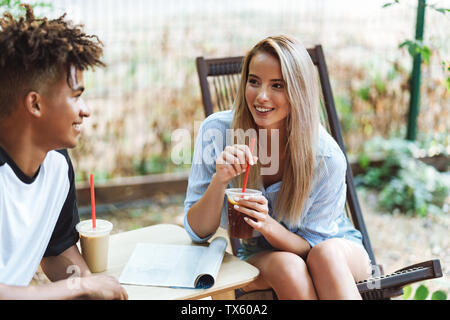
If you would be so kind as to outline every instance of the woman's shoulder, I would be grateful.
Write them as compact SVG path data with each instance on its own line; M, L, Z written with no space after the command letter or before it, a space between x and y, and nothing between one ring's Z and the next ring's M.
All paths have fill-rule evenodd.
M228 110L224 111L216 112L210 115L202 122L202 126L203 130L208 129L214 129L225 130L231 128L232 120L233 122L234 111L232 110Z
M326 130L322 125L319 125L318 138L317 151L317 155L319 156L332 157L338 155L342 157L344 157L342 150L336 141Z

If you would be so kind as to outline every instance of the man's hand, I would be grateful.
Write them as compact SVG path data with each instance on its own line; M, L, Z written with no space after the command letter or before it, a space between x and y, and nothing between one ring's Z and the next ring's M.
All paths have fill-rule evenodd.
M81 298L100 300L98 299L113 300L128 300L128 295L124 288L120 284L116 278L104 275L93 275L81 278L80 279L82 290L85 294Z
M75 244L58 256L43 258L41 262L41 266L46 275L54 283L48 287L42 286L41 288L50 294L50 299L79 299L129 299L125 290L114 277L103 275L92 275L87 265Z
M68 279L41 285L22 286L6 285L0 283L0 300L4 299L11 300L57 300L80 299L129 299L125 290L114 277L102 275L93 275L85 277L72 277Z

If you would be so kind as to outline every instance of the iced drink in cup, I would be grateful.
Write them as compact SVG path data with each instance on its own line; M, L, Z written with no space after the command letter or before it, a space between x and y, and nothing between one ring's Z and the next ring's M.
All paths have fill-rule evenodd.
M231 189L226 189L225 194L226 192L228 203L228 230L230 238L234 238L247 239L252 237L253 232L253 228L246 222L245 223L244 217L251 218L233 208L237 204L236 199L253 196L258 196L262 194L262 192L258 190L251 189L247 189L243 193L241 188L229 188Z
M82 221L77 224L76 229L80 235L80 240L82 255L88 266L91 272L96 273L105 271L107 269L109 240L110 233L113 227L112 223L108 221L100 219L96 219L96 228L93 228L92 219Z

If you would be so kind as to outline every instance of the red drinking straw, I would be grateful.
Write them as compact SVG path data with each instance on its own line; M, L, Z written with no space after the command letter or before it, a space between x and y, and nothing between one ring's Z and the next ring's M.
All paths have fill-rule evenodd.
M92 226L94 230L96 227L96 221L95 206L95 202L94 183L94 175L92 174L90 174L90 184L91 202L91 206L92 222Z
M245 192L248 178L250 166L250 165L248 162L245 174L243 186L242 191L243 194ZM254 145L256 140L254 137L251 142L251 144L250 151L252 155L253 153Z

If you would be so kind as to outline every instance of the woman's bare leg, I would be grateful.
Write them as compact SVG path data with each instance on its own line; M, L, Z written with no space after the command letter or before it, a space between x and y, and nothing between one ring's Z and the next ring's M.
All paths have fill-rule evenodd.
M319 299L346 299L353 300L361 298L355 282L364 280L370 277L370 261L366 252L362 246L345 239L338 238L334 238L322 242L312 248L307 257L307 265L315 287Z
M246 291L262 290L266 289L273 288L277 295L278 299L282 300L289 299L316 300L317 296L305 262L301 257L292 253L280 251L267 251L256 254L247 261L257 267L260 271L260 276L253 282L242 289Z

